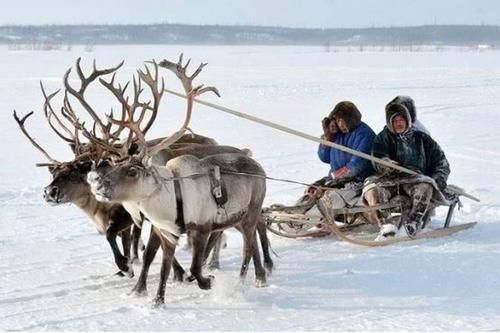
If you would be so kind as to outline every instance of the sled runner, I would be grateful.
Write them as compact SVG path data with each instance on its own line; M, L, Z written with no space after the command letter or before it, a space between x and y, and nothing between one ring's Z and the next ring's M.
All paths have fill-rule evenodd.
M410 240L440 238L474 227L476 222L453 225L451 223L454 211L460 204L460 197L465 197L478 201L478 199L466 193L457 186L450 185L446 195L449 202L447 215L442 227L429 226L431 208L424 219L424 223L421 230L415 235L409 236L403 226L406 211L399 203L392 203L371 207L359 206L337 209L326 209L319 206L317 210L310 209L319 202L313 199L300 205L292 206L273 205L263 210L263 215L269 231L279 236L289 238L322 237L333 234L338 238L355 244L367 246L383 246ZM385 211L392 221L398 228L397 234L393 237L379 237L379 226L367 222L364 214L374 210Z

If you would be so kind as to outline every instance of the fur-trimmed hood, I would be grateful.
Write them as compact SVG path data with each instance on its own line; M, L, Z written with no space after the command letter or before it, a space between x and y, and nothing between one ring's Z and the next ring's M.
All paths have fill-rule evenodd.
M349 101L342 101L337 104L332 111L329 116L332 120L333 118L338 119L342 119L346 122L349 132L361 124L361 114L355 104Z
M389 104L386 108L386 125L391 133L395 133L394 128L393 130L392 122L395 116L399 115L404 117L406 119L407 123L407 129L405 133L412 127L412 121L410 113L406 107L402 104L399 104L395 103L393 104Z
M413 123L415 122L417 118L416 113L416 109L414 101L411 97L399 95L400 96L397 96L386 105L386 111L391 104L400 104L406 107L411 117L411 119Z

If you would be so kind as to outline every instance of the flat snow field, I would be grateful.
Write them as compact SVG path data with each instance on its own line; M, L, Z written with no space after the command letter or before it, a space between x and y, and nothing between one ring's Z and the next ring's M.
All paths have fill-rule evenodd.
M93 52L85 52L81 46L75 46L69 51L9 51L5 46L0 48L0 134L0 330L49 331L304 331L401 331L500 330L500 170L500 51L477 52L451 49L440 52L327 52L321 47L201 46L97 46ZM74 206L49 206L42 198L43 188L51 181L47 168L36 168L34 163L47 161L22 135L12 117L13 108L22 114L34 110L36 114L26 122L29 130L57 160L71 160L71 151L51 131L44 120L39 80L43 81L49 92L62 87L62 75L81 56L84 69L88 71L95 57L98 67L109 67L126 60L118 80L127 81L144 60L166 58L174 61L180 52L193 59L192 70L199 62L209 62L195 82L217 86L223 97L207 96L203 99L315 135L320 135L320 122L340 100L353 100L363 114L363 118L377 133L385 126L384 105L399 93L415 98L419 117L447 154L452 170L449 182L461 186L482 200L479 204L463 198L463 208L454 216L454 223L478 221L477 227L446 238L411 242L382 248L364 248L330 238L299 240L286 239L271 235L275 266L266 288L255 288L252 267L243 286L239 284L238 275L241 257L241 236L235 231L228 231L228 248L222 250L222 269L215 272L215 287L204 292L194 284L179 284L168 281L165 306L155 309L151 307L159 278L159 254L150 271L149 296L137 297L128 295L136 280L114 276L116 269L105 237L97 233L92 223ZM216 138L220 143L250 148L269 176L309 183L327 174L328 166L317 160L315 143L197 105L190 125L196 132ZM157 121L149 134L150 138L166 135L181 125L184 114L184 100L165 94ZM305 188L294 184L269 181L265 204L278 203L291 204ZM99 112L109 112L112 105L105 92L96 90L90 97ZM176 253L186 268L190 263L190 253L181 245ZM163 70L168 88L180 90L179 80ZM442 223L446 212L439 209L433 223ZM77 84L74 69L71 82ZM137 276L141 265L135 264Z

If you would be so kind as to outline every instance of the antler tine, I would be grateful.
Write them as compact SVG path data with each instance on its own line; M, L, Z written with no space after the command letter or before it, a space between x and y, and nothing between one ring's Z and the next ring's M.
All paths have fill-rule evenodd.
M21 119L19 119L15 110L13 112L13 116L15 120L18 124L22 132L29 140L46 158L52 162L51 166L52 165L54 164L58 165L62 163L52 158L29 134L26 129L24 124L27 118L31 116L34 112L32 111L26 115Z
M218 97L222 97L221 96L217 88L212 86L204 87L204 85L199 85L192 90L195 91L197 96L210 91L217 95Z
M160 87L158 87L159 76L159 72L158 65L153 59L151 63L152 63L154 67L154 78L148 66L146 64L144 73L141 69L137 71L140 79L146 83L150 88L153 98L153 104L151 108L147 102L147 105L143 105L143 111L147 110L151 110L152 112L148 122L142 131L145 135L153 124L157 116L159 106L164 92L165 86L165 82L163 78L162 78Z
M59 118L53 109L51 104L51 100L60 90L60 89L49 95L48 96L43 85L42 81L40 81L41 90L45 100L43 108L44 108L44 114L49 124L49 125L56 134L58 136L65 141L69 143L72 143L74 139L72 133L63 123ZM57 130L51 120L52 117L54 117L59 125L65 132L69 134L71 138L67 137Z
M196 70L189 78L192 80L197 76L199 75L199 74L202 70L208 63L200 63L199 67Z
M82 155L84 153L80 151L81 145L81 143L79 137L79 130L75 127L74 131L75 131L74 135L75 139L74 145L75 159Z
M186 70L189 65L191 61L191 58L189 58L184 67L181 68L185 71L186 71ZM183 64L179 63L180 66L183 66L181 65Z

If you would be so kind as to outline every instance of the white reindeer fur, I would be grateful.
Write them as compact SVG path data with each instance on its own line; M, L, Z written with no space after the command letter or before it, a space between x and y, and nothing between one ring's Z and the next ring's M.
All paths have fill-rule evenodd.
M177 216L175 191L173 181L168 179L175 177L183 177L195 175L194 177L180 179L180 184L183 202L184 220L186 224L191 223L202 224L216 222L223 222L229 217L242 212L242 207L246 210L250 203L252 196L253 185L260 183L240 176L222 175L226 186L228 200L222 213L218 207L212 195L208 166L202 164L198 158L190 155L185 155L170 160L165 167L153 165L148 166L149 177L141 177L137 184L127 191L128 198L122 202L126 210L133 215L138 211L142 212L150 221L153 225L160 229L170 242L176 244L176 239L169 234L180 236L180 229L175 223ZM102 198L96 191L97 185L92 183L90 176L91 187L97 198ZM231 160L231 154L224 154L227 161ZM115 184L117 188L121 184Z

